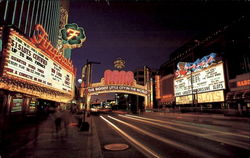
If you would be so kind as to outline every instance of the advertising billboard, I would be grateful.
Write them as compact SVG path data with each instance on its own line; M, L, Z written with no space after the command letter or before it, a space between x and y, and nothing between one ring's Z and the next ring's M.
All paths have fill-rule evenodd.
M3 77L7 77L16 80L27 81L25 82L33 84L65 93L71 94L73 90L74 80L74 73L65 67L59 62L55 59L51 58L47 53L33 45L31 42L13 30L10 30L10 34L8 42L8 48L6 54L5 63L3 69Z
M219 102L223 102L224 100L224 91L222 90L218 90L220 91L216 91L203 93L193 95L193 96L194 98L193 98L192 99L192 95L189 95L176 97L176 103L177 105L182 104L192 104L193 100L195 98L198 98L197 99L197 103L204 103Z
M218 63L220 64L214 64L197 72L193 72L190 74L180 78L175 79L174 82L174 93L176 97L181 96L183 96L197 93L201 93L205 92L221 90L226 88L225 85L224 72L223 67L223 63ZM192 82L191 80L192 77Z

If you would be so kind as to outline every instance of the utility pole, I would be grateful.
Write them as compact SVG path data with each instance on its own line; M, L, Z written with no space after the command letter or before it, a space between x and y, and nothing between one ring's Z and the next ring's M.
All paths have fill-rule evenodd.
M88 101L87 92L87 88L91 85L92 81L92 64L100 64L100 62L96 62L90 61L87 60L87 63L83 66L82 71L82 81L83 83L85 80L85 84L83 84L83 91L80 92L82 92L81 96L84 96L84 111L82 121L82 123L80 127L80 130L87 130L89 129L89 125L85 118L86 118L86 113Z

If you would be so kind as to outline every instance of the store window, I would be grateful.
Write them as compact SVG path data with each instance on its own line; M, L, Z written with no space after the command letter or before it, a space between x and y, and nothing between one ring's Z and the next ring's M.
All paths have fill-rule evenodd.
M29 105L29 112L35 112L36 110L36 99L34 98L32 98Z
M21 95L17 95L13 96L13 97L11 105L11 113L20 112L22 111L23 99Z

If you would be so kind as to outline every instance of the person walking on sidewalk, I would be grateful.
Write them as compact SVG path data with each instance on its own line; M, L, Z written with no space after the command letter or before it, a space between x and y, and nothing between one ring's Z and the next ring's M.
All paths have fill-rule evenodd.
M60 108L58 107L57 106L54 113L50 115L54 124L55 133L58 134L59 133L61 129L62 119L62 113Z

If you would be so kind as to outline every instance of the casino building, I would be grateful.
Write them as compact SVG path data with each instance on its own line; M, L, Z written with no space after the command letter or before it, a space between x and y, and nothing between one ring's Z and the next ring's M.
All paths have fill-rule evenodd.
M26 1L24 0L14 0L12 1L1 1L0 4L0 86L0 127L6 126L6 120L13 120L20 121L25 117L35 114L42 113L47 113L51 107L68 103L74 98L74 94L75 70L69 57L65 57L65 51L61 49L59 31L67 23L68 15L68 2L60 0L47 1L41 0Z
M177 107L181 109L190 109L198 111L213 110L219 112L239 114L249 114L250 110L249 80L250 66L250 58L249 54L250 50L250 43L249 39L250 35L249 29L250 25L250 20L248 16L242 16L229 24L210 33L201 35L190 41L172 53L167 61L160 66L159 72L159 76L156 77L156 96L158 103L164 107ZM216 53L214 60L218 62L214 62L210 65L208 62L209 58L212 53ZM193 71L186 72L187 69ZM218 85L219 82L223 84ZM193 68L195 67L199 70Z

